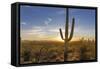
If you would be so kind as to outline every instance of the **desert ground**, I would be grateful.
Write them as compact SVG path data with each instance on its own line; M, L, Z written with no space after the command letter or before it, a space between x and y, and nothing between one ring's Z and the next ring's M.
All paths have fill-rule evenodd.
M64 49L65 45L64 47L64 42L58 41L33 41L25 40L21 40L20 53L20 62L21 64L34 63L49 62L63 62L64 60ZM67 56L68 54L67 59L67 61L73 61L88 60L94 60L95 58L95 41L93 40L88 40L90 39L86 40L81 39L78 41L73 41L69 42L69 45L67 47Z

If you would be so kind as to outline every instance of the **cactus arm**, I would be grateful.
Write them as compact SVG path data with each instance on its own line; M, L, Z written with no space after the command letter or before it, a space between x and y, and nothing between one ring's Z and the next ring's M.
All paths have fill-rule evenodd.
M59 29L62 40L65 40L63 36L63 34L61 28Z
M72 22L72 24L70 36L69 35L68 41L70 41L71 40L73 36L74 30L75 19L73 17Z

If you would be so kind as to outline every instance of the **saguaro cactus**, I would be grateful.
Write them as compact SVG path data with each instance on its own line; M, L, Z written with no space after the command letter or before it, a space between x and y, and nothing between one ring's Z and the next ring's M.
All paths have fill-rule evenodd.
M70 35L68 37L68 21L69 23L68 18L68 8L67 11L67 15L66 19L65 32L65 37L64 39L63 34L61 28L59 29L62 40L64 40L65 49L64 47L65 51L64 49L64 61L67 61L67 50L68 42L72 39L74 31L74 28L75 20L76 19L72 18L72 25Z

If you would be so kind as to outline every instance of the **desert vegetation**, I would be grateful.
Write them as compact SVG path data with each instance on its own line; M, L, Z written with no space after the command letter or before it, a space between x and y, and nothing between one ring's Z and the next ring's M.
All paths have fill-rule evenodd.
M64 42L52 41L29 41L23 40L25 41L21 41L21 45L20 52L21 53L20 56L20 63L23 64L30 63L34 63L49 62L63 62L64 60L64 49L65 45L64 47ZM67 46L67 61L73 61L88 60L94 60L95 58L95 41L93 40L86 40L83 38L78 41L73 41L69 42L69 46Z
M21 63L33 63L48 62L56 62L65 61L63 60L64 58L64 46L62 42L50 41L22 41L21 44L21 56L20 54L21 59Z

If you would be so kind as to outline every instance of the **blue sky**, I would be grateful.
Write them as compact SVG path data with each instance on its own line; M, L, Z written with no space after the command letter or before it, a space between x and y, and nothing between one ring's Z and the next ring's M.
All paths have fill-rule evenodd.
M75 20L75 31L74 34L75 32L74 36L76 37L80 36L81 37L93 38L94 40L95 36L95 10L91 9L74 9L70 8L69 11L69 21L71 25L71 20L74 16Z
M66 19L66 9L64 8L48 7L31 6L30 6L21 6L20 11L21 20L20 18L21 28L21 38L24 40L61 40L59 32L59 28L62 28L64 34ZM75 23L76 21L75 26L74 39L82 37L87 37L92 38L90 37L94 38L95 34L94 31L95 33L95 10L78 9L71 9L70 7L69 12L69 25L71 28L71 22L72 22L71 20L74 16L75 18ZM70 33L70 28L69 31Z

